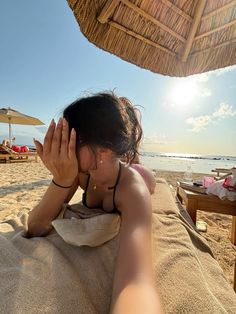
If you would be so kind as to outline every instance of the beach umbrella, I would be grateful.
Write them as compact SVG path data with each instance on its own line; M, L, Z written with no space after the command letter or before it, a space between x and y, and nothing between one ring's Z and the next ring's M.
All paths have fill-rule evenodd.
M9 135L10 147L11 145L12 136L11 133L12 133L11 126L12 124L29 125L44 125L44 123L38 119L24 114L17 111L9 107L7 108L1 108L0 111L0 123L8 123L9 127Z
M229 66L236 63L236 0L112 0L67 0L71 8L83 34L98 47L110 52L127 61L154 72L172 76L187 76Z

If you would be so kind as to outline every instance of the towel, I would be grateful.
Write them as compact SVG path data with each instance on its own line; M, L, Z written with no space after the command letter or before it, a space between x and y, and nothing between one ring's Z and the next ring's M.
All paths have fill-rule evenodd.
M27 215L0 222L0 276L1 280L0 291L0 313L9 314L34 314L38 313L49 314L77 313L82 314L109 314L114 273L119 244L119 233L110 240L98 246L92 247L85 245L81 246L68 244L55 230L45 237L36 237L28 239L26 231ZM158 180L155 196L158 198L153 209L153 256L156 288L161 298L165 313L212 314L235 313L236 305L236 294L227 281L222 270L215 259L207 242L179 211L174 199L165 181Z

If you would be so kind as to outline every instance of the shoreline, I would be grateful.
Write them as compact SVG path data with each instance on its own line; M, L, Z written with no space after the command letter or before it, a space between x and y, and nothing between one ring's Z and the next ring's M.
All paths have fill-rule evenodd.
M48 186L51 180L51 174L49 173L40 160L40 162L0 164L1 181L0 198L0 221L19 216L23 213L27 213L40 201ZM207 224L207 233L201 233L207 240L218 262L223 270L228 281L232 286L233 282L234 262L236 251L236 247L232 245L228 237L231 230L231 216L221 214L202 212L198 211L197 220L204 220ZM177 182L183 180L184 172L174 171L165 171L157 170L154 177L162 177L176 190ZM70 203L75 203L80 201L81 199L82 190L80 189L74 195ZM203 173L193 173L193 180L201 180L205 174Z

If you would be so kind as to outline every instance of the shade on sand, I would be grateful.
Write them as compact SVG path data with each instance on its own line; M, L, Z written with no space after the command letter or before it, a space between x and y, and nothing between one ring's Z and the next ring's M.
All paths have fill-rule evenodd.
M127 61L154 72L172 76L186 76L216 69L236 64L236 0L67 0L77 20L84 35L96 46L112 53Z
M30 125L43 125L44 123L38 119L24 114L17 111L13 109L9 108L1 108L0 111L0 123L8 123L9 127L9 135L10 145L11 143L11 124Z

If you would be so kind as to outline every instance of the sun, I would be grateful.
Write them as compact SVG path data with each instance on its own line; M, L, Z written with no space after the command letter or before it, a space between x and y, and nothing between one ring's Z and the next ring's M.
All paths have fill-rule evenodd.
M192 80L182 79L181 81L177 82L174 83L169 92L168 99L172 107L183 109L191 107L191 106L194 102L196 98L198 89L197 86L196 82Z

